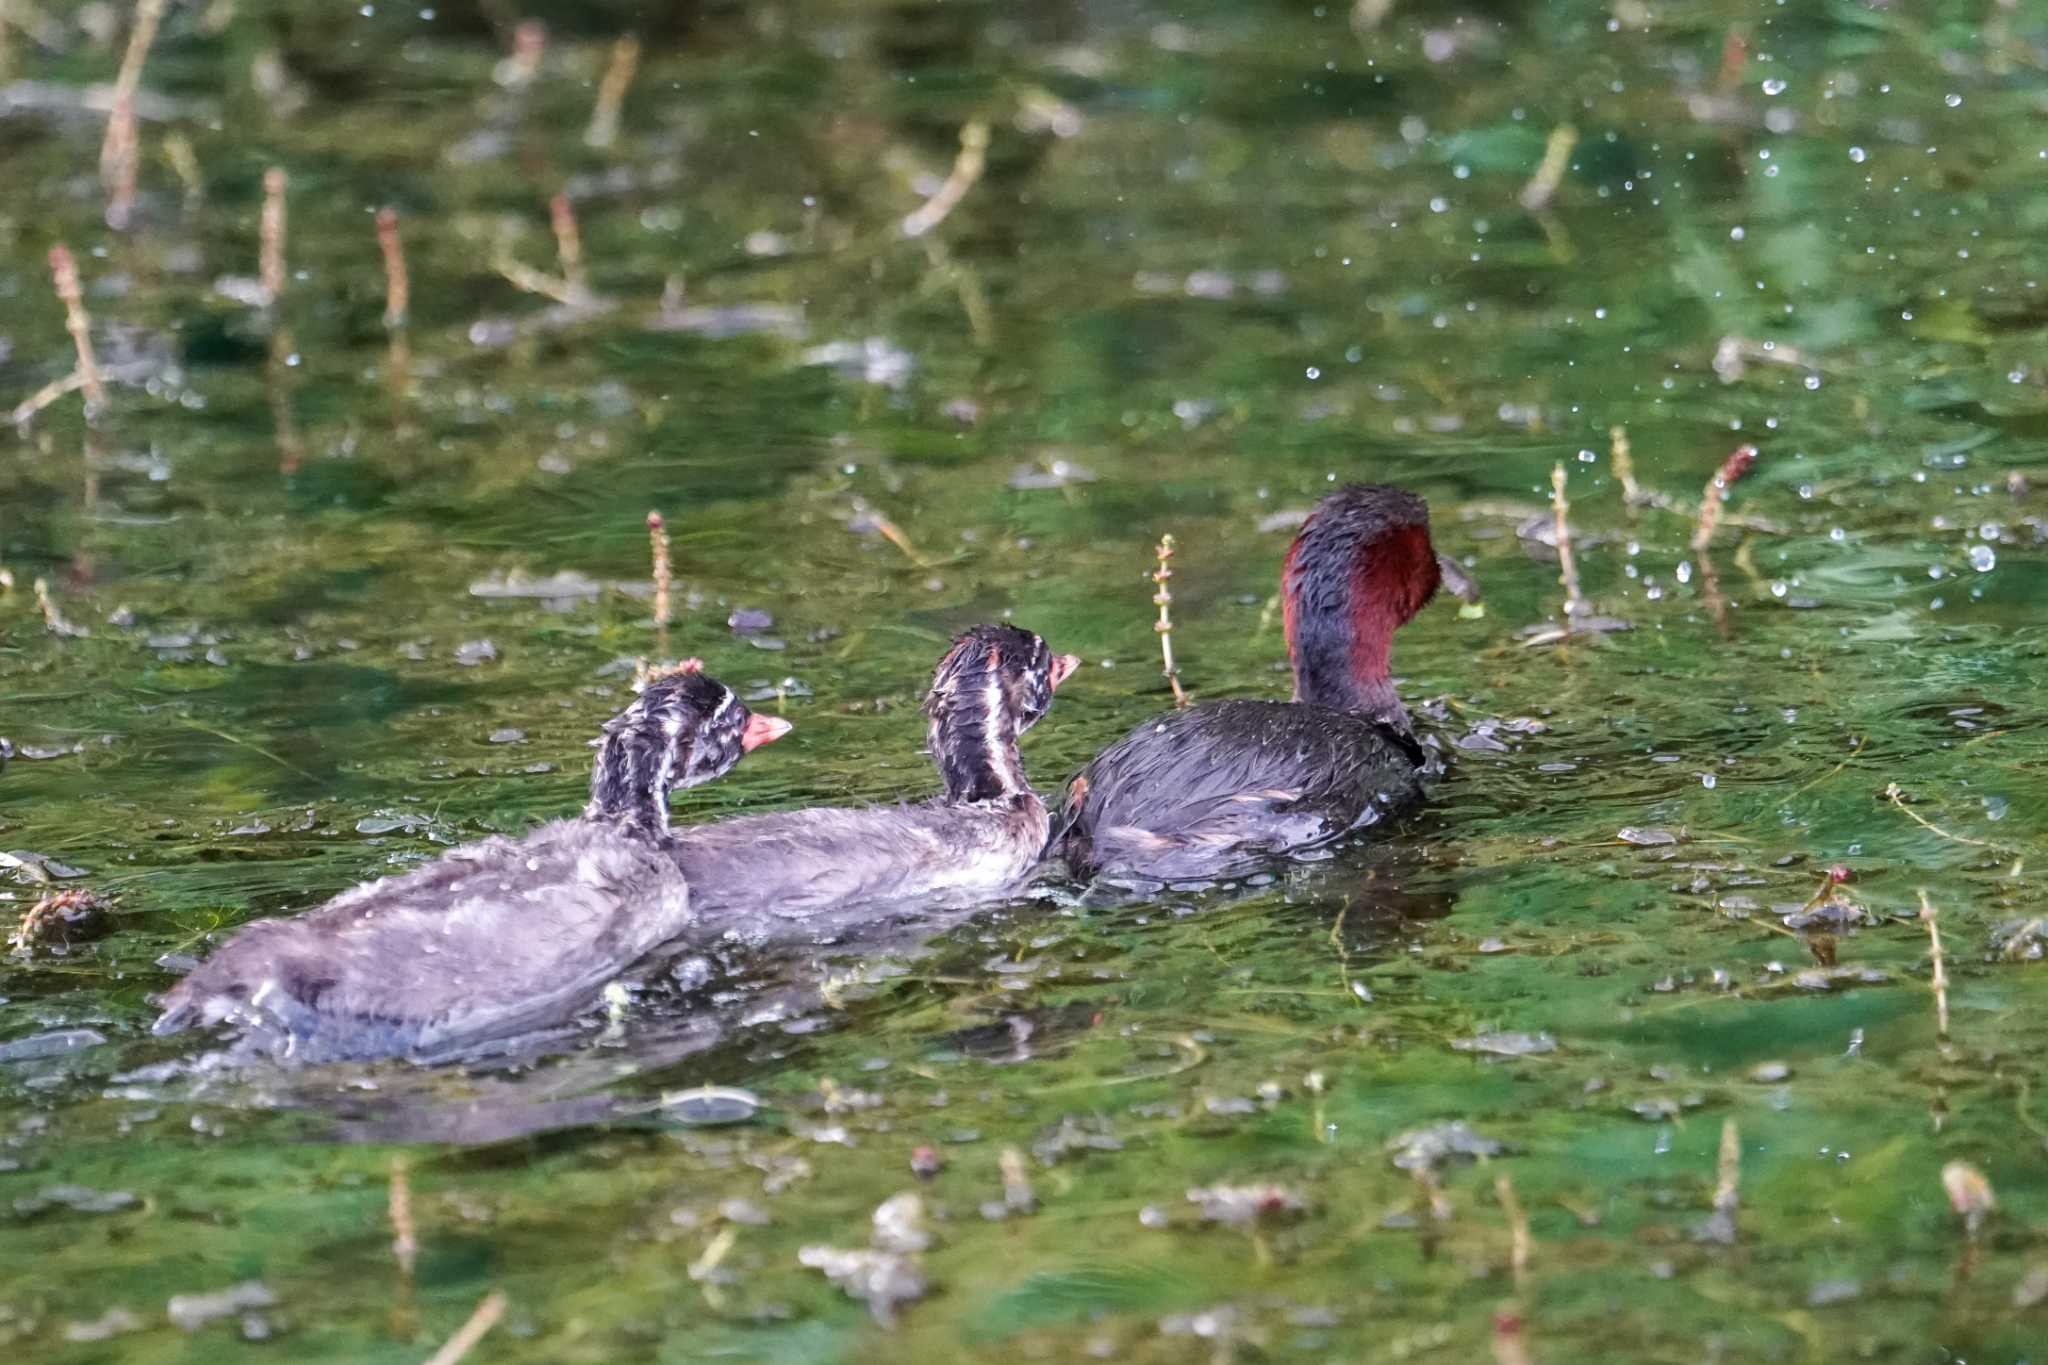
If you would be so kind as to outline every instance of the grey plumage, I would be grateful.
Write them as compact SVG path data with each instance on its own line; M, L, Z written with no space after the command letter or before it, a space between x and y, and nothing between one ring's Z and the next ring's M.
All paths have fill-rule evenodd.
M748 748L778 736L787 725L753 715L722 685L688 668L653 681L633 704L606 725L585 816L544 825L519 840L500 836L461 847L418 869L361 885L303 915L248 924L164 996L156 1033L171 1033L192 1024L230 1023L254 1046L293 1060L321 1061L396 1056L431 1061L570 1019L613 977L656 946L685 932L693 918L687 882L663 849L669 790L710 780L728 770Z
M1303 703L1227 699L1168 714L1146 723L1096 758L1070 786L1052 841L1078 872L1105 871L1152 881L1192 881L1242 874L1275 854L1311 848L1410 809L1422 800L1428 768L1425 752L1407 731L1392 724Z
M1036 863L1049 829L1047 809L1025 780L1017 738L1049 710L1054 690L1079 663L1073 656L1054 656L1039 636L1011 625L982 625L959 635L938 666L926 704L930 750L944 790L922 804L867 808L816 808L729 819L676 832L670 843L706 925L725 935L761 942L787 936L824 912L885 900L962 897L997 893L1019 882Z
M1046 808L1034 794L969 805L942 801L894 807L808 809L734 818L681 831L673 843L674 859L693 888L698 912L706 925L745 940L764 942L779 938L819 913L842 906L893 899L985 893L1016 883L1034 866L1049 829Z
M522 839L495 837L464 847L412 872L363 884L304 916L253 922L166 994L156 1032L167 1033L191 1024L231 1023L258 1047L295 1060L318 1061L391 1056L428 1060L562 1020L586 1003L623 967L689 926L692 907L684 879L652 843L617 827L584 819L548 823Z

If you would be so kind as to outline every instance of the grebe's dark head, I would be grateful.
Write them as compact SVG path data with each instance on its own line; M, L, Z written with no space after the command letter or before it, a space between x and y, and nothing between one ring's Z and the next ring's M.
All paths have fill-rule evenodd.
M791 728L789 721L753 714L728 687L701 672L701 663L694 659L651 680L632 705L604 725L585 818L622 820L655 837L668 831L668 792L705 783L729 771L747 751L779 738Z
M951 800L990 800L1029 792L1016 751L1016 739L1049 711L1054 690L1080 665L1076 655L1055 655L1038 635L1011 625L989 624L975 627L958 636L937 668L925 708L930 719L929 745Z
M1417 495L1390 485L1349 485L1320 500L1291 546L1282 572L1282 596L1287 643L1295 670L1295 700L1406 722L1392 686L1389 659L1392 634L1425 606L1440 586L1440 568L1430 537L1427 505Z

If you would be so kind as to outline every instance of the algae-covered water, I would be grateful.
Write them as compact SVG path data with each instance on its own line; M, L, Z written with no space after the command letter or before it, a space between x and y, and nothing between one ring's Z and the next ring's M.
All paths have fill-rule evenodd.
M73 252L108 394L92 426L69 393L0 438L0 845L9 920L57 881L117 897L110 934L0 961L0 1345L16 1361L423 1360L496 1293L474 1361L884 1360L2019 1361L2048 1355L2042 701L2048 415L2048 13L2030 3L1211 4L297 5L247 0L170 6L139 74L134 206L116 232L98 167L127 6L0 4L0 405L25 401L75 363L45 253ZM1175 534L1174 646L1197 697L1285 695L1274 580L1294 518L1335 481L1399 481L1430 499L1437 542L1484 585L1482 616L1435 604L1396 643L1403 692L1454 760L1427 814L1368 846L1241 884L1130 899L1053 882L973 916L895 916L804 953L718 953L641 977L540 1055L467 1069L227 1067L205 1037L152 1038L152 997L237 924L579 804L595 726L627 697L635 659L692 653L796 731L678 804L678 818L929 791L917 699L950 631L1007 615L1088 661L1024 748L1042 789L1169 700L1152 627L1152 544ZM1564 620L1549 483L1562 464L1582 589L1597 619L1561 642L1525 644L1524 628ZM1691 543L1706 481L1741 442L1759 449L1704 556ZM411 284L405 326L390 329L374 213L395 207ZM264 307L260 210L268 168L285 171L282 290ZM608 147L586 138L615 39L642 44ZM673 534L675 621L655 634L646 512ZM882 1243L864 1303L810 1265ZM559 262L548 201L573 206L583 277ZM1944 1043L1922 891L1939 915Z

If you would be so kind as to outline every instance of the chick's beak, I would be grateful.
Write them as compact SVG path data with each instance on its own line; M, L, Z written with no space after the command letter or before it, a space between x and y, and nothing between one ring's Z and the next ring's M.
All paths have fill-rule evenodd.
M1081 661L1079 656L1072 654L1055 655L1052 662L1051 681L1055 689L1080 667Z
M758 714L751 714L742 733L741 742L743 751L749 751L778 739L790 731L792 724L785 719Z

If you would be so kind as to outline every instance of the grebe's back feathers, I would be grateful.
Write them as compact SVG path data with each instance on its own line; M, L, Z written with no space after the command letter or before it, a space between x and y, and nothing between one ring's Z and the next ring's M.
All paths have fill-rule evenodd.
M584 819L545 824L521 840L496 837L463 847L412 871L358 886L307 916L254 922L166 994L159 1034L197 1023L232 1022L254 1045L292 1060L325 1061L394 1056L430 1061L566 1017L626 965L690 927L692 910L685 883L656 845L619 828Z
M1157 717L1100 755L1069 785L1051 839L1077 872L1124 871L1160 882L1231 876L1250 860L1323 844L1413 806L1422 797L1426 755L1409 731L1389 722L1308 704L1228 699Z

